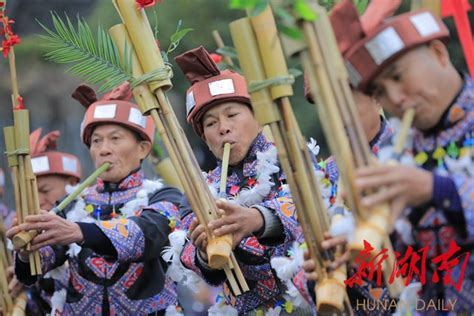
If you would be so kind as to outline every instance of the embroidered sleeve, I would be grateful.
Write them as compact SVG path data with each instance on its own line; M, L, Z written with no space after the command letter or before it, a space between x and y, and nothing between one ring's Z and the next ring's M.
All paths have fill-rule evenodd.
M66 248L63 246L52 247L50 246L46 246L39 249L39 252L41 260L42 275L61 265L65 262L66 258ZM15 273L17 277L20 282L26 285L33 285L38 279L37 275L32 277L29 263L21 261L17 255L15 255Z
M194 272L208 283L214 286L221 284L225 281L225 273L220 270L213 270L208 268L207 264L202 264L203 259L199 258L196 247L192 243L189 239L184 246L183 250L181 254L181 261L184 267ZM192 212L182 219L183 227L187 230L195 215Z
M296 211L294 203L289 192L288 193L269 200L267 200L259 204L261 206L273 211L276 216L278 217L283 227L282 233L284 238L284 243L291 243L296 240L301 233L301 229L296 219ZM274 238L273 241L269 240L263 240L260 242L270 245L277 243L281 243L283 241Z
M463 211L464 218L466 225L467 234L468 238L474 238L474 178L466 176L457 176L452 178L457 188L457 192L460 198Z

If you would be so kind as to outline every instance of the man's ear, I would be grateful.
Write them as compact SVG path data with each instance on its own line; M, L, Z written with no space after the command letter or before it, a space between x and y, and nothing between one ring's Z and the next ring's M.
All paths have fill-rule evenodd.
M72 186L76 185L79 181L77 178L73 177L69 177L67 183Z
M151 151L152 145L150 141L140 141L139 146L139 153L140 161L144 160L149 154Z
M439 40L433 40L428 44L428 48L433 55L440 64L444 67L445 67L451 64L450 58L449 57L449 53L444 43Z

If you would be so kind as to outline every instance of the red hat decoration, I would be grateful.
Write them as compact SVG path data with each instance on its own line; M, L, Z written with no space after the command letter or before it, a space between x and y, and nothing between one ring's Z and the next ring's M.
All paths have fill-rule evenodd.
M96 94L93 89L85 85L81 85L73 92L72 97L78 101L87 108L84 118L81 125L81 139L89 148L90 144L90 139L95 126L103 124L117 124L125 127L137 133L145 140L152 142L155 130L151 116L143 116L137 105L128 101L132 98L132 92L128 83L126 82L105 95L101 100L97 100Z
M359 18L356 8L351 0L343 0L332 9L331 21L338 43L341 52L345 60L349 75L350 82L352 86L367 93L368 84L384 69L392 62L411 49L436 39L443 40L449 38L449 31L442 21L427 10L419 10L391 17L401 1L375 0L371 2L363 16Z
M34 173L37 176L50 175L58 175L71 176L80 181L81 175L81 168L79 159L74 155L62 152L56 151L56 143L60 135L60 131L52 131L41 138L42 129L39 128L30 134L30 148L32 168Z
M213 106L226 102L239 102L250 105L250 96L247 90L247 85L244 77L237 73L229 70L220 71L215 62L211 56L203 46L199 47L184 53L174 59L191 84L191 87L187 90L186 101L186 112L187 120L200 137L203 133L201 121L202 115Z

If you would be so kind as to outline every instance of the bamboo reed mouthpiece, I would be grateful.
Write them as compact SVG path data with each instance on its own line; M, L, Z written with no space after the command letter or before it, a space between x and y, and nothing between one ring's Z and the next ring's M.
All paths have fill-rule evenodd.
M404 145L413 121L415 113L415 108L411 108L405 111L402 119L401 124L396 140L395 144L394 149L395 154L399 155L402 153Z
M220 237L215 237L209 240L206 250L208 257L208 262L209 266L213 269L223 269L225 265L229 264L229 255L232 251L232 236L231 234Z

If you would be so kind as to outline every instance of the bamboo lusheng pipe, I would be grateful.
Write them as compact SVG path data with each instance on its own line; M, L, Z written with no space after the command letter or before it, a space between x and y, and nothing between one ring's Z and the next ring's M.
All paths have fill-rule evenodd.
M217 47L219 48L223 48L226 46L225 45L218 31L214 30L212 33L214 39ZM265 125L263 126L263 130L262 132L266 139L274 143L274 139L270 129L269 125ZM224 56L224 60L227 64L232 65L233 65L233 63L232 59L228 56Z
M173 162L180 164L176 170L181 179L187 178L184 171L194 163L185 161L185 157L178 155L179 150L177 142L173 142L173 136L168 135L169 129L165 126L167 123L166 118L160 117L160 115L153 110L160 106L158 99L161 99L162 103L167 104L168 102L166 96L158 89L158 96L155 97L146 86L142 86L141 96L137 101L137 103L144 114L151 114L158 131L160 134ZM213 202L213 197L202 196L208 200L200 201L198 198L198 191L191 182L186 180L182 182L189 199L192 209L205 210L210 209ZM123 24L112 27L109 31L114 41L118 43L117 46L127 47L132 47L131 44L126 45L122 43L132 43L127 30ZM218 254L223 252L218 251L213 253L212 268L222 268L223 264L228 262L228 255L222 258L217 258ZM143 73L137 55L132 52L133 72L133 76L141 76ZM206 223L206 233L211 237L211 232L207 229L207 224L211 219L210 214L198 212L197 216L200 223ZM153 107L151 110L143 107L153 103ZM227 242L221 247L227 249ZM210 241L209 244L217 244ZM144 102L139 101L144 99ZM180 135L179 130L177 135ZM217 211L215 215L217 218ZM191 194L188 192L194 192Z
M389 223L389 208L388 203L384 203L370 210L364 210L360 208L359 199L353 185L354 176L352 173L354 168L373 164L374 160L368 150L365 136L358 120L353 99L348 85L347 74L341 59L325 10L315 4L315 8L318 19L314 22L302 22L302 28L308 48L308 52L302 52L301 57L305 72L308 76L311 90L319 105L317 108L320 114L323 129L328 136L328 142L337 162L340 173L349 196L348 203L354 214L357 224L353 240L349 245L354 257L363 249L362 241L367 239L378 252L383 247L391 249L391 245L387 234ZM398 280L396 284L386 284L392 296L398 296L403 286ZM340 133L345 130L350 141ZM350 159L353 152L354 161Z
M11 264L11 257L10 252L7 248L6 239L4 234L5 230L3 225L3 221L0 216L0 223L2 231L0 234L0 250L1 254L0 261L0 306L2 307L2 311L7 315L13 308L13 300L9 293L9 289L8 287L9 283L7 277L6 270Z
M26 311L26 306L28 298L27 295L26 291L22 291L19 295L15 300L15 301L11 315L12 316L24 316Z
M178 122L164 90L171 86L169 80L165 82L158 82L149 86L160 108L156 109L141 108L142 112L151 116L163 141L177 172L191 206L199 221L204 225L208 239L207 253L209 258L213 258L213 261L209 260L209 265L215 269L223 268L227 278L235 295L239 295L243 292L248 291L248 287L233 253L227 251L225 237L215 237L207 226L210 220L217 218L217 208L213 197L207 185L203 180L199 166L183 131ZM113 2L123 21L135 53L140 63L137 68L142 74L164 66L160 53L144 10L137 9L135 1L129 0L115 0Z
M270 126L278 152L280 163L286 175L296 207L299 220L304 233L310 255L316 264L318 275L321 281L317 288L318 311L340 311L344 310L345 287L343 281L334 278L334 273L327 270L331 254L321 249L320 244L324 239L323 232L328 230L328 222L325 208L319 190L319 184L314 172L307 172L313 168L311 159L304 140L299 129L287 96L292 94L291 86L280 86L273 89L277 103L274 103L268 88L251 91L252 107L259 107L261 111L254 111L259 122ZM287 74L286 65L279 45L275 47L277 41L276 30L271 28L273 18L269 10L254 18L256 25L262 25L265 31L259 34L260 38L258 44L254 34L251 19L245 18L235 21L230 24L231 35L239 57L239 62L248 83L265 80L271 76L267 75L272 72L272 76L283 76ZM278 70L270 69L266 74L265 62L261 62L268 58L267 68L275 66ZM263 53L258 49L266 45ZM278 55L280 58L271 58ZM271 19L268 23L269 13ZM267 53L271 51L271 56Z
M76 189L64 199L56 206L49 211L51 213L58 214L73 201L88 187L94 184L97 178L103 173L109 169L110 163L106 162L98 168L82 182L78 185ZM12 238L12 242L15 248L16 249L20 249L26 246L38 233L37 231L32 231L30 232L21 232L16 235Z
M138 60L135 54L131 51L133 48L130 43L126 29L123 24L117 24L109 29L109 33L118 49L121 55L131 53L132 70L132 74L134 77L138 77L143 74ZM171 162L169 158L167 158L160 160L155 167L156 170L167 184L177 187L182 191L184 191L184 187L173 164ZM151 92L149 88L143 85L140 85L133 89L134 98L140 109L148 109L144 111L150 111L159 107L156 99Z

